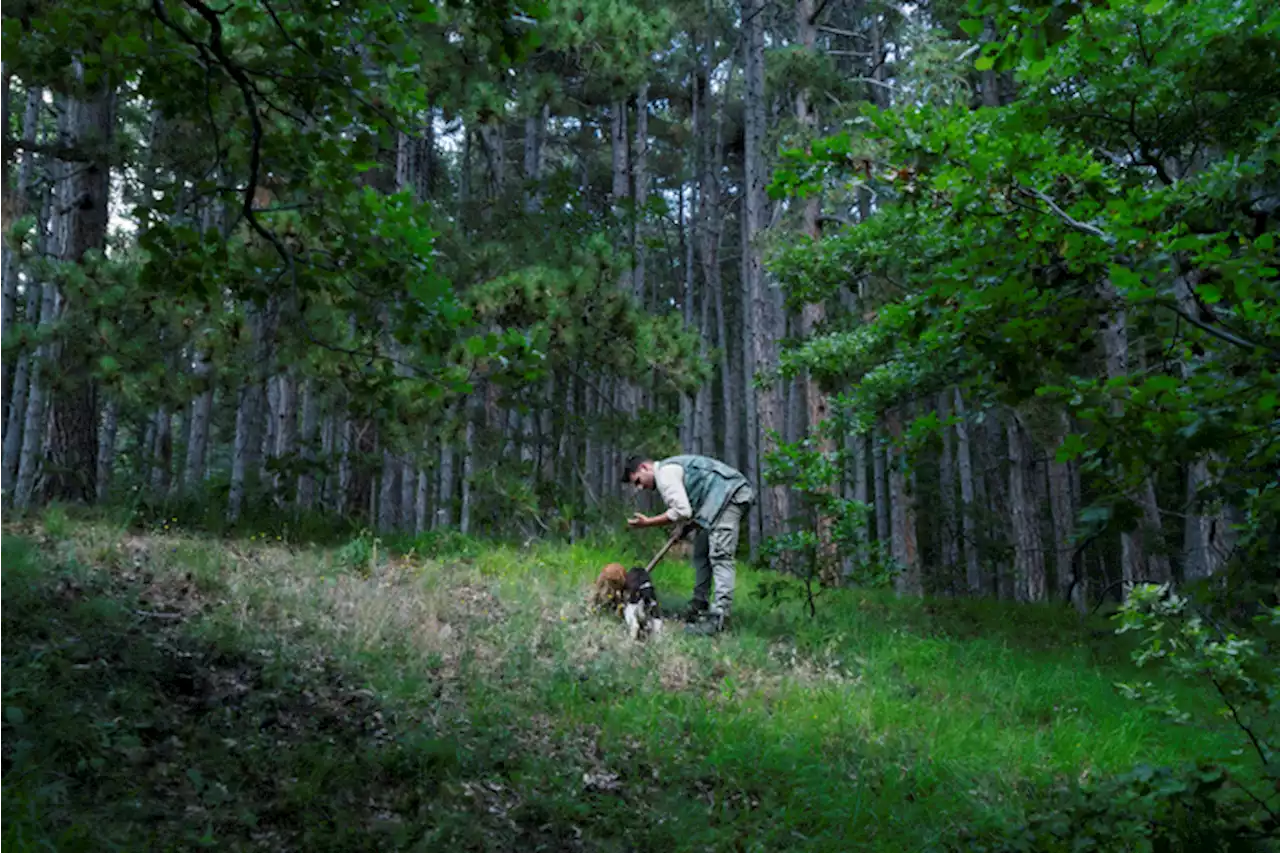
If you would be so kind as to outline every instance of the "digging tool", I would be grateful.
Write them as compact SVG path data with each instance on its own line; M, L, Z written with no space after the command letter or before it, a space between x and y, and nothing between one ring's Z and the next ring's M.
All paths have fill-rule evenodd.
M686 529L683 525L676 528L669 539L656 555L652 559L645 568L646 573L651 573L654 568L661 560L674 544L685 535Z

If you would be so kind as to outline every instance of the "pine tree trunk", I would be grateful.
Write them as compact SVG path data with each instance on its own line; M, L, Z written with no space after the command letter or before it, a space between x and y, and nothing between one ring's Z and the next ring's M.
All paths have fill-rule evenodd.
M722 100L717 102L714 123L710 119L710 111L705 105L702 112L704 119L699 129L702 149L702 165L698 208L700 221L699 248L703 277L703 309L705 314L708 299L714 299L716 338L720 352L720 380L723 429L723 444L720 450L721 459L730 465L748 471L742 460L740 446L737 384L734 380L731 361L734 348L728 335L723 277L720 258L724 228L720 173L724 158L724 106ZM710 105L709 64L713 46L712 36L708 35L708 41L700 67L698 86L706 105ZM707 386L709 410L711 389ZM714 124L714 138L710 130Z
M740 215L742 256L740 267L741 283L741 321L743 342L739 374L736 378L741 389L745 416L743 450L746 465L741 470L757 491L757 497L750 509L748 523L750 553L754 559L760 545L765 517L765 487L761 477L758 396L754 381L757 362L755 348L756 326L759 321L755 308L758 302L748 261L748 236L750 232L747 217Z
M1064 601L1070 601L1080 613L1086 612L1088 591L1085 585L1085 576L1076 578L1073 563L1074 549L1071 543L1071 538L1075 525L1075 502L1072 485L1072 467L1074 463L1057 461L1051 457L1048 466L1049 489L1054 537L1055 563L1058 597ZM1060 442L1070 431L1068 415L1060 411Z
M887 455L883 431L878 428L872 431L873 459L874 498L876 524L877 544L888 553L891 553L891 531L890 512L891 508L887 480Z
M276 425L274 432L275 443L273 456L280 463L289 466L297 449L298 423L298 398L296 377L291 370L278 375L278 407ZM277 504L282 505L286 504L290 497L288 493L294 484L291 479L277 473L273 478L273 488Z
M1106 308L1102 320L1102 329L1106 358L1108 379L1129 378L1129 360L1126 311L1121 298L1109 280L1104 280L1098 289ZM1121 532L1121 577L1124 597L1127 597L1135 582L1146 579L1146 562L1142 529ZM1120 399L1112 399L1112 414L1117 415L1123 414L1124 404ZM1134 496L1141 507L1144 502L1139 496Z
M864 507L869 504L868 483L868 437L864 434L852 434L846 437L846 447L852 458L851 492L848 497L857 504ZM865 563L869 554L870 533L867 513L859 509L857 525L857 544L855 556L860 564Z
M765 287L762 251L757 238L768 224L765 184L769 177L765 160L766 112L763 0L748 0L744 7L745 93L744 110L745 225L743 271L750 297L748 303L752 316L752 361L744 379L751 384L757 371L768 372L776 365L776 343L780 330L774 297ZM780 386L776 382L756 393L755 470L762 473L765 456L777 448L776 437L784 427ZM787 516L787 499L785 486L765 484L757 472L762 499L762 536L781 532Z
M398 519L400 529L406 532L412 532L416 529L417 497L418 490L417 479L417 470L413 454L405 453L399 457L400 471L400 483L399 512Z
M353 473L353 456L356 450L355 431L355 423L348 408L344 410L337 425L338 461L336 483L337 487L331 498L332 512L337 515L345 515L349 491Z
M465 432L465 450L462 467L461 500L459 524L459 531L465 535L471 532L472 492L475 470L476 434L476 421L478 413L474 411L474 407L469 407L466 415Z
M825 424L829 413L829 401L827 395L812 376L806 370L804 392L809 433L815 438L818 452L827 457L835 456L835 444ZM840 570L833 533L835 520L826 513L819 511L815 520L815 530L818 542L818 566L820 579L827 585L837 585L840 580ZM816 37L813 0L796 0L797 37L804 51L809 54L815 53ZM795 105L796 118L802 133L811 138L818 132L818 117L808 87L801 87L796 96ZM810 194L803 202L802 227L804 233L815 245L822 239L819 224L820 202L817 194ZM804 339L812 339L826 320L826 305L821 302L810 302L803 306L801 316L801 334ZM820 490L824 494L833 494L834 486Z
M0 231L7 232L22 202L24 188L19 186L17 192L10 192L9 187L13 140L9 139L9 127L13 120L10 116L9 91L9 66L0 62L0 141L4 146L4 156L0 160ZM13 330L18 298L18 266L7 241L0 241L0 340ZM6 356L0 358L0 416L9 411L9 401L13 393L13 360ZM0 419L0 430L6 427L5 420ZM0 435L0 444L4 436Z
M985 531L985 541L997 552L991 555L991 577L988 584L998 598L1008 600L1015 598L1016 587L1013 570L1007 561L1007 555L1012 554L1010 531L1009 476L1005 463L1007 456L1007 437L1003 427L994 411L989 411L977 430L981 451L982 480L987 501L987 515L990 520L989 529Z
M76 160L63 159L51 224L53 255L65 263L79 264L87 251L104 249L107 232L110 172L107 157L113 139L115 119L115 95L104 84L86 99L66 96L58 123L60 147ZM83 347L67 347L58 358L56 385L50 397L50 440L47 459L45 498L91 504L96 498L98 431L97 387L92 377L91 354ZM61 293L63 314L90 310L87 305L77 304L77 293ZM78 59L73 62L73 73L81 82L85 73Z
M454 422L457 416L457 404L450 406L447 422L447 433L442 434L440 441L440 471L438 485L438 495L436 503L436 515L433 521L433 527L447 529L453 527L453 505L455 481L454 462L454 453L455 431Z
M414 497L414 523L413 530L415 536L420 536L429 530L432 516L430 503L433 484L431 477L431 469L427 467L422 467L417 470L416 481L416 493ZM426 466L426 460L431 460L432 449L430 439L424 439L422 446L422 458Z
M315 502L316 480L314 469L317 459L316 449L320 402L316 387L316 380L310 378L303 380L302 395L302 415L301 452L303 467L297 479L297 509L302 512L312 511Z
M379 530L386 532L394 531L399 525L399 510L401 466L398 457L384 445L382 456L383 461L379 483L377 523Z
M649 178L647 170L648 138L648 100L649 84L646 80L640 86L637 94L633 173L635 220L633 241L635 257L633 276L633 290L637 303L642 306L646 305L646 283L645 208L647 204Z
M954 595L956 583L956 568L958 563L960 538L955 503L955 444L953 427L946 425L951 418L951 404L952 392L948 390L939 393L937 399L937 411L942 424L942 451L940 462L939 482L941 494L941 506L942 522L939 526L941 531L941 554L948 587Z
M31 358L28 353L18 353L14 358L17 362L13 376L10 396L6 401L7 409L6 424L3 441L3 482L7 488L11 489L17 475L22 433L22 422L25 418L27 396L29 385L29 373ZM39 290L35 288L34 293L38 294Z
M886 431L893 442L888 467L892 554L902 571L895 577L895 589L899 595L923 596L923 575L918 553L916 531L915 497L907 487L907 457L901 445L903 435L902 414L896 406L885 413Z
M228 505L228 521L239 521L250 484L250 476L258 471L263 444L265 413L264 409L266 377L262 374L273 358L279 301L273 295L262 310L250 306L247 310L247 324L253 339L253 356L249 375L239 391Z
M172 434L172 416L167 406L161 405L153 417L154 425L152 431L153 440L151 466L150 489L152 496L159 501L168 494L173 451Z
M27 93L23 122L22 138L25 146L15 185L10 193L7 180L8 169L3 170L6 180L4 228L9 228L13 221L25 214L36 172L36 157L32 150L36 141L44 89L32 88ZM26 380L29 369L27 353L15 349L16 356L5 359L4 374L5 480L6 484L13 484L11 469L16 472L20 438L15 438L10 464L9 439L13 426L20 425L25 416ZM6 239L0 241L2 247L3 317L0 339L9 340L17 322L19 271L18 258ZM38 290L29 284L24 319L30 326L33 309L38 310ZM9 128L7 122L4 128L6 135ZM6 93L6 123L8 97Z
M1201 493L1211 488L1216 483L1210 472L1209 461L1218 457L1214 454L1206 458L1196 459L1186 467L1186 501L1183 537L1184 579L1190 582L1213 576L1219 572L1230 547L1230 525L1226 512L1207 514L1202 511ZM1175 294L1181 311L1195 322L1201 319L1200 303L1195 294L1196 274L1180 272L1174 280ZM1191 379L1200 368L1201 357L1189 353L1181 362L1183 378Z
M22 449L18 458L18 482L14 485L13 508L19 512L26 512L35 497L36 475L44 450L47 407L47 375L53 367L52 360L53 342L45 342L33 353L29 370L31 377L27 391L27 408L22 427ZM40 303L40 326L54 323L58 309L58 292L53 284L42 284Z
M968 420L962 395L957 387L954 391L955 414L958 420L956 428L957 459L962 509L962 524L966 587L970 595L979 596L984 592L981 569L978 557L975 488Z
M110 487L113 476L118 426L118 402L115 397L108 396L103 407L103 419L99 436L98 465L96 481L96 498L99 504L106 502L110 494Z
M1009 463L1009 497L1014 540L1015 566L1015 597L1021 601L1042 602L1046 596L1046 583L1042 541L1034 488L1031 482L1033 465L1030 441L1017 413L1010 411L1007 428Z

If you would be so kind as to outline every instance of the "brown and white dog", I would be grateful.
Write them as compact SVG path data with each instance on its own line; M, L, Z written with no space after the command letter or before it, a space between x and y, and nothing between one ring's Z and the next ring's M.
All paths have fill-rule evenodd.
M597 578L589 600L590 605L595 609L620 613L628 626L632 640L639 640L642 635L656 635L662 631L662 620L655 589L649 572L642 568L634 568L628 571L619 563L610 563L604 567Z

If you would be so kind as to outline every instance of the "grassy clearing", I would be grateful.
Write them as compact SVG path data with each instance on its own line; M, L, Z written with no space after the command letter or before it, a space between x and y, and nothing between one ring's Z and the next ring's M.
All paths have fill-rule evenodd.
M884 594L850 590L824 596L817 621L792 606L773 608L751 595L760 577L741 570L734 634L714 639L669 636L642 646L630 645L621 626L584 613L584 591L602 563L625 555L595 547L484 548L446 559L381 558L372 566L367 550L298 547L275 541L220 542L174 532L147 537L55 516L42 529L4 537L4 840L22 849L114 849L429 850L890 850L965 849L1018 817L1053 782L1205 757L1245 765L1238 736L1206 711L1195 725L1174 727L1118 695L1114 682L1139 679L1115 639L1055 608L1005 608L987 602L900 602ZM682 604L691 586L690 568L670 559L657 573L665 604Z

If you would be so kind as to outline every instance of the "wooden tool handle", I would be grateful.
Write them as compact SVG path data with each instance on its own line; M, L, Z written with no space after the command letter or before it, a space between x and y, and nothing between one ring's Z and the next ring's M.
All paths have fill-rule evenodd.
M676 528L672 535L658 553L654 556L644 570L650 573L657 564L677 541L681 538L684 532L683 525Z

